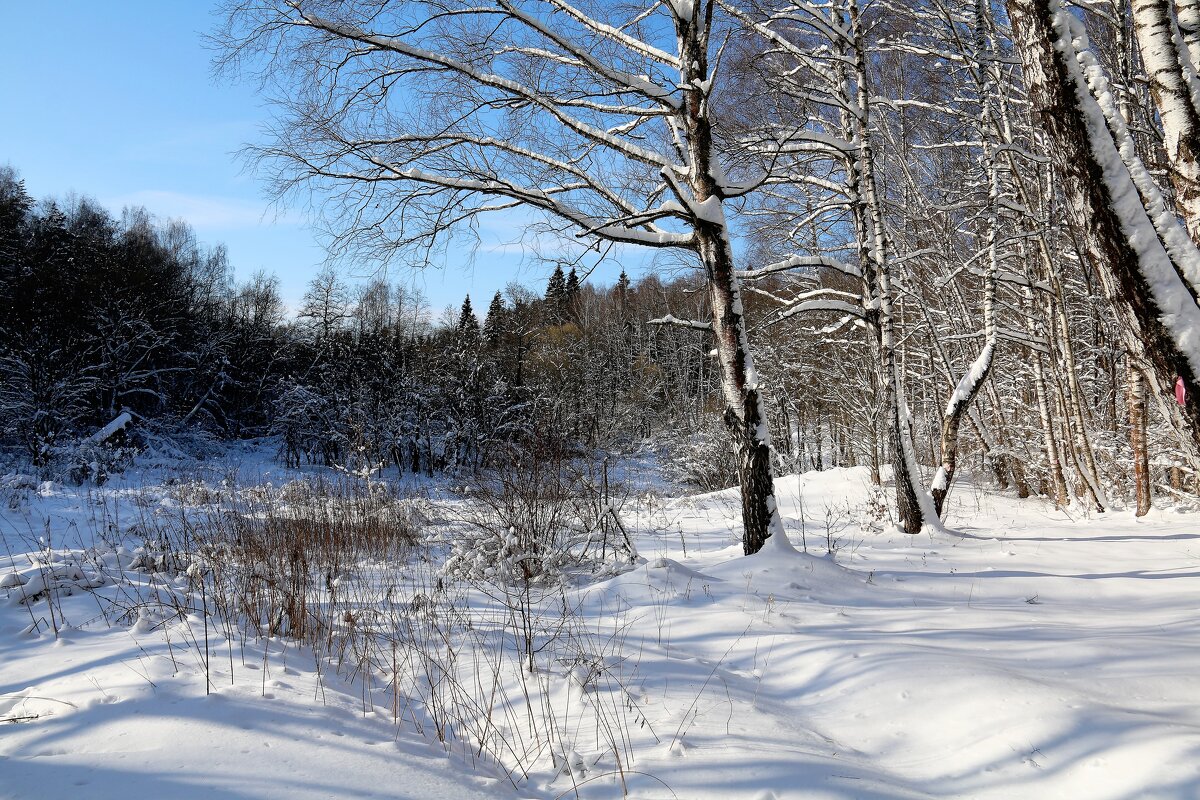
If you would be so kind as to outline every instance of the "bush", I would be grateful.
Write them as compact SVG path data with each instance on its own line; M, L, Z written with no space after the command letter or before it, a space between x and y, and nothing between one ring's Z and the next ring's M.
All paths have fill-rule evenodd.
M729 433L720 419L710 415L698 430L667 443L667 457L663 466L664 476L677 483L704 491L717 491L738 485L737 462L730 443Z

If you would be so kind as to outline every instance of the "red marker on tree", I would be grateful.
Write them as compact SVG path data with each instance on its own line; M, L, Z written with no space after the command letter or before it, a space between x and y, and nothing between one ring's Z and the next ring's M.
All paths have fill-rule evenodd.
M1178 377L1175 386L1175 398L1180 406L1185 405L1186 395L1186 388L1182 377Z

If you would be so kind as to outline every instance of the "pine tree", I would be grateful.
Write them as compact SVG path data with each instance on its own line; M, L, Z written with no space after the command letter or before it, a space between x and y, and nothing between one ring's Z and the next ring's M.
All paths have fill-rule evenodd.
M580 289L580 280L575 269L576 268L572 268L566 279L565 286L564 296L567 303L571 303L578 297Z
M494 296L486 316L483 328L484 337L489 347L495 347L499 342L502 330L505 307L501 294L498 290Z
M618 298L623 304L625 302L630 286L630 280L623 268L616 283L616 290Z
M462 305L459 321L457 326L459 331L478 333L480 329L479 323L474 313L469 295L467 295Z
M560 307L566 295L566 280L563 272L561 266L556 266L555 270L548 281L545 298L548 304L555 308Z

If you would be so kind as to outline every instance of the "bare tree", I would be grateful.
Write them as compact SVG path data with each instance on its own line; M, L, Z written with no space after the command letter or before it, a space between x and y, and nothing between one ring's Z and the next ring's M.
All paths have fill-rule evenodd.
M632 245L682 253L705 272L713 333L720 369L726 421L739 455L745 551L753 554L770 538L787 547L776 503L762 390L747 338L728 215L735 203L761 185L770 153L755 153L751 163L727 157L712 111L721 76L722 22L716 1L668 0L634 12L605 1L576 6L564 0L489 0L482 3L270 0L230 3L221 40L226 66L254 62L282 112L271 142L254 153L273 171L279 190L314 189L322 198L343 246L375 256L435 248L483 214L521 207L543 211L548 224L574 235L599 253L606 247Z
M1200 309L1196 298L1200 280L1200 255L1139 155L1125 121L1113 101L1107 78L1093 55L1081 23L1057 0L1009 0L1008 7L1029 99L1039 121L1053 141L1056 166L1064 178L1068 211L1078 230L1084 232L1089 252L1101 268L1110 272L1145 339L1147 357L1163 384L1174 385L1177 376L1187 386L1186 407L1194 440L1200 441Z

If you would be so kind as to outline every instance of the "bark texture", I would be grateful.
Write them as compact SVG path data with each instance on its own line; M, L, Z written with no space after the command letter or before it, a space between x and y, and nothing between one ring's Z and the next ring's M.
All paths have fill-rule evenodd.
M681 59L681 86L687 87L682 112L691 166L687 180L695 204L697 249L706 272L711 315L726 408L724 418L735 444L741 488L744 554L756 554L772 536L779 546L788 547L775 496L769 434L758 378L749 349L739 285L722 203L723 199L707 103L708 60L707 50L713 4L709 2L703 12L698 3L690 20L680 18L678 31Z
M1134 29L1143 63L1148 74L1150 87L1163 129L1163 143L1169 162L1171 179L1176 194L1175 201L1193 241L1200 243L1200 113L1191 91L1195 86L1195 66L1168 0L1131 0L1131 7ZM1191 16L1196 9L1188 7L1187 12Z
M1085 232L1088 250L1100 268L1110 270L1123 298L1134 314L1145 342L1147 358L1163 384L1173 384L1176 376L1182 377L1188 390L1186 409L1193 439L1200 442L1200 382L1177 338L1167 326L1173 323L1170 309L1163 307L1164 292L1151 284L1142 268L1142 254L1132 241L1122 216L1129 197L1116 198L1106 180L1120 165L1101 159L1096 153L1114 151L1115 143L1100 141L1109 131L1098 129L1081 104L1094 101L1087 86L1076 80L1077 67L1066 60L1074 57L1075 43L1058 29L1055 18L1060 6L1055 0L1007 0L1015 48L1021 58L1028 98L1039 123L1054 142L1055 166L1064 179L1067 210L1079 230ZM1170 293L1176 303L1182 298Z
M1127 368L1127 388L1130 429L1130 442L1133 453L1134 485L1136 502L1136 516L1144 516L1151 508L1151 488L1149 468L1147 440L1146 387L1141 369L1130 359Z

